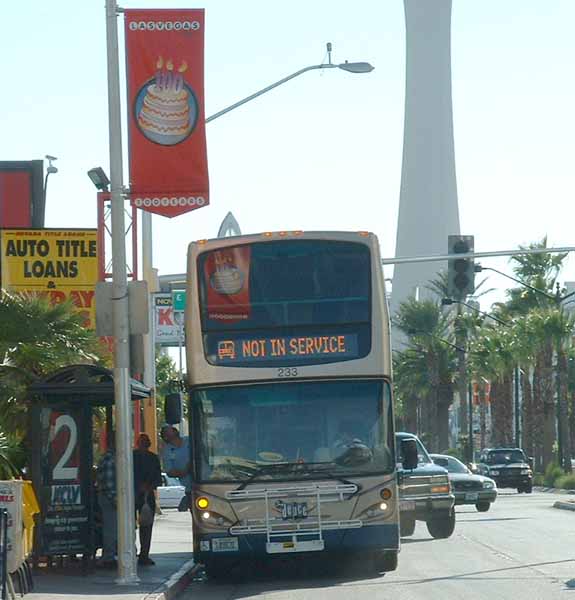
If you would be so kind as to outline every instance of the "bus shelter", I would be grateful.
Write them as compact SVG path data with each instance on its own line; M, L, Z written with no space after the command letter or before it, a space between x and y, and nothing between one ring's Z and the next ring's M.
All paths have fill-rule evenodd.
M29 388L31 404L30 434L31 450L31 476L41 509L40 517L35 531L35 557L57 557L81 555L85 558L92 558L100 545L99 536L100 529L95 490L94 448L96 440L94 423L97 417L104 425L108 440L112 432L112 417L114 401L114 387L113 372L101 366L81 364L67 366L32 384ZM150 389L132 378L130 385L132 401L150 398Z

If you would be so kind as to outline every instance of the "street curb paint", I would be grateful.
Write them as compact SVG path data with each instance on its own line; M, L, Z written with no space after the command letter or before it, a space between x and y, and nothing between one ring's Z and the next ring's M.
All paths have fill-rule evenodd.
M143 600L173 600L179 594L189 585L200 566L196 564L193 560L187 562L165 582L155 590L143 597Z

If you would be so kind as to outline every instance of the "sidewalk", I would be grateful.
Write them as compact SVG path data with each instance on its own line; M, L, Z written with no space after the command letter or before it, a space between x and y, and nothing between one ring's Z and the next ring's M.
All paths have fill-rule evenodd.
M193 576L195 570L192 560L192 547L191 518L189 512L181 513L174 509L165 509L162 515L156 517L153 532L151 555L157 565L150 567L138 567L138 574L141 580L138 586L120 586L115 583L116 571L96 570L90 575L81 576L79 565L77 570L42 569L41 573L34 573L34 591L25 596L25 600L96 600L100 598L115 600L170 600L187 586Z

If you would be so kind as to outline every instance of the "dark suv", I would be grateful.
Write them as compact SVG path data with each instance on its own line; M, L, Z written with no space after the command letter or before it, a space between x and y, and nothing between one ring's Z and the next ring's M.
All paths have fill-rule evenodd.
M479 458L478 465L480 473L494 479L499 488L516 488L519 493L531 493L533 475L532 468L527 457L520 448L489 448L482 451Z

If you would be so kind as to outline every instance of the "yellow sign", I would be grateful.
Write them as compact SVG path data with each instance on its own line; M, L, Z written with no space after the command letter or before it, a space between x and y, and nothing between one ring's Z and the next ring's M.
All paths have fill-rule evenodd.
M2 289L18 292L38 293L47 296L52 303L61 303L70 299L86 317L87 327L95 328L95 287L98 277L97 234L96 229L70 230L40 229L18 230L1 230L0 239L1 255L0 260Z

